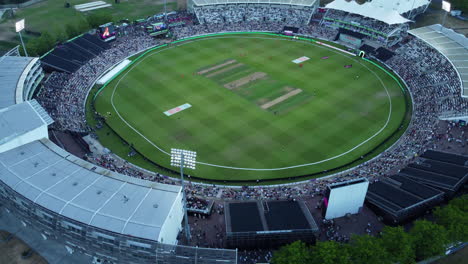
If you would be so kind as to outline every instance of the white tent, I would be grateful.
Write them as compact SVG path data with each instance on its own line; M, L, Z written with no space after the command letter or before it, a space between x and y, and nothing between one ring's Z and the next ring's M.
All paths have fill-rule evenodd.
M432 0L372 0L371 4L375 6L390 10L394 10L398 12L399 14L403 14L420 7L428 5L431 1Z
M400 24L412 21L409 20L400 15L397 11L376 6L368 2L360 5L354 1L348 2L344 0L336 0L326 5L326 8L339 10L360 15L366 17L381 21L388 24Z

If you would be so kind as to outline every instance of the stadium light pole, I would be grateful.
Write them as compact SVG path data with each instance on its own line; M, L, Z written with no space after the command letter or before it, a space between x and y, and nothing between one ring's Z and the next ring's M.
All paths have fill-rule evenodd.
M451 3L447 1L442 1L442 8L445 12L446 11L443 18L441 30L441 32L443 28L446 20L447 15L451 10Z
M23 47L24 52L26 57L28 57L28 54L25 46L23 40L21 33L21 32L25 27L25 19L23 19L21 20L16 22L15 25L16 32L19 34L20 40Z
M187 150L171 148L171 166L178 167L180 168L180 172L181 182L183 197L183 206L184 210L185 224L184 223L186 237L189 242L191 239L190 229L188 221L187 202L185 190L183 170L184 168L195 169L196 163L196 152Z
M412 6L409 14L408 18L411 19L412 13L414 8L415 2L417 0L413 0Z

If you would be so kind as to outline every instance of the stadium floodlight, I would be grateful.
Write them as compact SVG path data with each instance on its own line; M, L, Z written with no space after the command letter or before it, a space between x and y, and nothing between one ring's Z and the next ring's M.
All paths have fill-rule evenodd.
M447 1L442 1L442 9L446 11L446 12L450 12L451 10L451 3Z
M184 223L186 237L189 242L191 238L189 223L188 224L187 202L185 190L183 171L184 168L195 169L196 165L196 152L187 150L171 148L171 166L178 167L180 168L180 172L181 182L183 197L183 205L184 209L185 225Z
M447 1L442 1L442 8L445 12L446 11L443 18L441 30L441 32L443 28L446 20L447 15L451 10L451 3Z
M16 32L18 32L22 31L25 27L25 20L23 19L21 20L16 22L15 24Z
M22 38L21 32L25 27L25 19L23 19L21 20L16 22L15 25L16 32L19 34L20 40L23 47L24 52L26 57L28 57L27 51Z

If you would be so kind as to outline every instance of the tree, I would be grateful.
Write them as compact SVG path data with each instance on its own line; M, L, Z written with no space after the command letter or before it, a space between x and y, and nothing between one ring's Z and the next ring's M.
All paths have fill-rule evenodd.
M29 56L38 56L37 47L37 41L36 39L32 39L28 41L26 45L26 48ZM22 52L22 49L19 50ZM23 55L25 55L24 53Z
M412 242L411 237L401 226L397 227L393 227L385 226L382 231L381 242L383 247L389 255L391 262L396 263L404 264L411 263L415 263L415 253Z
M379 238L367 235L353 235L351 238L350 244L348 245L348 249L350 254L352 263L367 264L373 264L377 263L381 264L392 263L389 259L388 254L385 250Z
M466 194L464 195L454 199L448 203L448 204L456 207L463 211L463 212L468 213L468 194Z
M29 41L34 43L30 44L35 48L35 51L36 55L41 55L45 53L54 47L55 43L55 38L53 37L47 31L42 33L40 37Z
M316 246L312 247L312 263L329 264L351 264L350 256L345 246L337 242L333 241L327 241L325 242L317 242Z
M85 20L83 20L76 24L77 32L77 34L75 36L86 32L87 31L91 29L91 28L87 21Z
M459 198L452 200L447 206L441 207L437 207L434 212L435 219L437 224L442 225L447 231L449 240L452 242L463 241L468 241L468 209L466 203L468 203L468 194Z
M90 27L92 28L96 28L99 26L113 21L113 18L111 14L109 13L101 14L103 13L93 13L88 16L87 16L86 20Z
M44 43L45 47L46 45L47 50L49 50L54 47L56 41L55 37L51 35L48 31L46 31L42 33L40 38Z
M444 253L445 249L448 244L447 232L443 226L435 224L426 220L419 220L414 222L414 225L410 232L415 250L416 258L419 260L421 260Z
M55 30L55 34L54 35L57 41L62 42L66 41L68 38L68 37L64 31L60 28L56 28Z
M271 263L276 264L295 264L299 263L303 264L312 263L311 254L311 248L301 241L297 241L282 247L278 250L274 252Z
M67 36L68 39L69 37L69 39L74 37L78 35L79 33L79 32L76 27L75 25L71 24L67 24L65 27L65 32Z

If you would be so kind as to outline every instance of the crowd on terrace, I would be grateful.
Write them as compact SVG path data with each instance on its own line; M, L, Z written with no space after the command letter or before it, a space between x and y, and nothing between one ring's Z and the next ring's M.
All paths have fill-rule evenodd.
M434 106L435 111L439 117L445 117L455 113L458 115L468 114L468 100L460 96L461 90L461 84L456 72L451 64L443 55L414 37L409 36L405 41L405 44L395 50L402 56L395 56L386 62L394 69L401 69L402 77L408 82L421 89L416 93L413 92L413 97L424 93L428 97L434 98ZM407 67L412 67L409 69L403 70Z
M193 209L195 209L203 211L208 209L209 203L207 200L201 199L194 196L191 196L187 198L187 204L188 208Z
M219 32L245 32L258 31L278 33L283 31L284 23L274 22L267 23L263 22L240 22L238 23L229 23L213 24L209 25L205 24L194 25L190 25L183 27L174 28L172 32L176 39L183 39L188 37L202 35ZM317 23L310 23L312 24L304 25L299 28L299 34L326 40L334 40L338 33L338 29L322 27Z
M314 196L322 193L327 184L365 176L373 181L391 174L413 161L416 156L446 140L435 133L439 116L442 112L466 110L467 102L459 96L460 84L454 69L442 55L418 39L409 37L396 51L396 55L385 63L405 80L412 93L414 110L411 124L396 146L376 158L338 176L291 185L275 187L248 187L238 188L220 187L212 185L189 184L186 191L190 200L194 197L210 199L244 200L253 199L294 199L306 195ZM56 129L83 132L91 131L96 128L88 128L85 121L84 100L91 85L107 68L134 53L158 44L157 40L148 37L139 26L129 28L130 33L113 43L113 47L100 56L93 59L73 74L53 73L44 84L38 98L39 102L45 107L54 119ZM200 35L214 32L255 30L262 31L279 31L285 23L260 21L233 23L200 24L190 23L186 26L172 28L174 37L179 39L195 35ZM140 170L125 162L108 155L89 158L89 160L103 167L131 176L169 184L178 184L178 181L158 173L155 174ZM331 39L338 34L336 30L313 23L300 28L301 34L324 39ZM200 204L194 203L195 208Z
M313 7L303 7L279 5L261 4L227 4L225 5L218 5L198 6L193 8L201 24L207 24L234 23L248 22L246 23L255 22L278 23L289 26L300 26L308 23L313 11Z
M86 123L84 105L90 87L103 72L113 65L119 62L128 56L157 44L157 42L146 34L141 30L129 28L128 35L119 37L117 41L112 44L112 48L108 49L89 61L72 74L53 72L43 84L37 99L56 122L52 125L55 129L77 132L88 132L89 130Z

